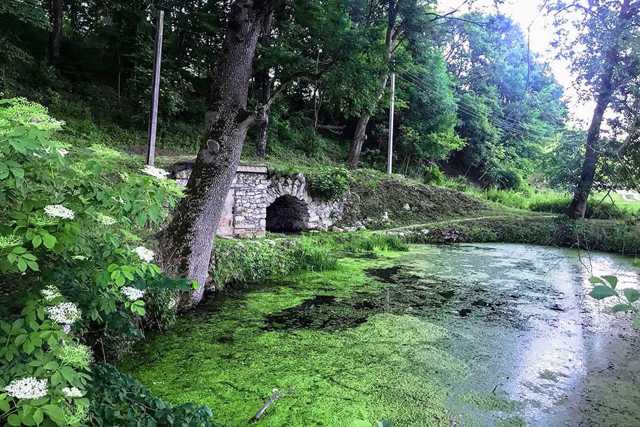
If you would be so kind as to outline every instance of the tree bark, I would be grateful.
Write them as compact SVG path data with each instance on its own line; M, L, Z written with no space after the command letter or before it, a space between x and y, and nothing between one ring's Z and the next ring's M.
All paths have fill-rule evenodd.
M49 18L51 28L49 32L48 51L48 62L52 65L57 65L60 61L60 56L63 32L63 12L64 0L48 0Z
M371 115L369 114L364 114L358 119L355 130L354 135L350 148L348 159L348 164L351 169L357 169L361 153L362 147L366 138L366 132Z
M586 212L588 199L593 185L599 154L598 149L602 119L611 99L611 91L609 90L600 94L598 99L589 130L587 135L585 157L583 162L581 175L577 186L575 190L573 199L568 211L568 215L573 219L584 218Z
M271 79L269 73L269 69L262 69L256 73L256 83L259 106L258 113L258 134L256 142L256 154L258 158L263 159L266 157L266 153L268 140L268 135L270 108L271 88ZM261 46L265 46L269 44L271 38L270 36L273 17L273 13L270 13L264 21L264 25L262 31L259 41Z
M181 300L182 308L194 306L202 300L208 275L215 234L223 209L224 202L237 168L246 134L255 117L246 110L249 85L257 42L263 27L264 20L269 14L273 6L273 0L235 0L230 9L223 49L214 73L208 110L205 119L206 131L187 185L185 197L180 201L173 219L161 237L163 267L170 273L185 276L196 281L199 287Z
M630 19L630 0L624 0L621 6L618 22L615 28L614 40L616 40L607 52L605 58L604 70L601 76L596 105L590 126L587 135L585 157L583 162L581 176L574 192L574 196L567 213L572 219L584 218L586 212L588 199L592 189L599 157L599 147L601 126L605 112L609 105L615 88L614 75L619 56L620 42L620 33L626 28L626 21Z
M256 153L258 158L263 159L266 157L266 153L268 140L268 132L269 124L270 106L269 99L271 95L271 83L268 70L261 70L256 76L256 83L258 92L259 104L260 102L258 121L258 134L256 142Z

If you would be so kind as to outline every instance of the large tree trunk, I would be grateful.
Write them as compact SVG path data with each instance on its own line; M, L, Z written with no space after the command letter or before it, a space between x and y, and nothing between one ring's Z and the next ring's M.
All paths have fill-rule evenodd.
M270 108L271 104L271 79L269 73L269 69L262 69L257 72L255 77L257 90L257 96L260 107L258 113L258 134L256 142L256 154L258 158L263 159L266 157L266 153L268 140L268 135ZM263 22L263 29L259 41L261 46L266 46L270 43L271 37L271 27L274 13L270 13Z
M597 102L587 136L585 156L579 181L574 192L574 196L567 213L573 219L584 218L586 212L588 199L592 188L599 157L599 147L601 126L604 114L610 103L615 88L614 75L619 56L620 42L620 33L626 29L627 21L631 18L630 9L630 0L624 0L621 6L619 17L613 35L615 41L607 51L605 57L604 70L600 77L600 86L598 91Z
M366 138L366 132L371 115L369 114L364 114L358 119L355 130L354 135L350 148L348 158L348 164L351 169L356 169L358 166L363 144Z
M256 83L258 92L258 96L260 105L258 119L258 134L256 142L256 153L258 158L263 159L266 157L266 152L267 148L270 108L269 99L271 95L271 83L268 70L261 70L256 76Z
M49 0L48 3L49 19L51 27L49 32L48 51L48 60L50 65L56 65L59 63L63 32L62 33L63 25L63 0Z
M581 175L577 186L575 190L573 199L568 211L569 216L573 218L583 218L586 213L588 199L593 185L599 154L599 144L601 124L603 119L604 114L609 104L611 96L611 90L599 95L589 130L587 135L585 157L583 162Z
M257 41L263 27L263 21L268 16L273 5L272 0L235 0L231 7L220 61L216 67L206 120L206 132L186 188L186 196L180 201L172 221L162 235L162 263L169 273L185 276L198 282L198 288L180 302L182 306L194 306L201 301L208 274L216 229L222 213L224 202L237 168L247 131L255 117L246 111L248 90Z

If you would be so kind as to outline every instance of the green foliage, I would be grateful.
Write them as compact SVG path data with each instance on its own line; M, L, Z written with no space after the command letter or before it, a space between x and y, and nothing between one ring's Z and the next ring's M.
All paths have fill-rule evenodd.
M309 192L312 197L318 197L325 200L330 200L339 199L349 190L350 182L349 172L345 169L340 167L330 167L326 166L308 170L305 175L309 186Z
M423 167L422 171L423 181L425 184L436 185L442 185L445 180L445 176L439 167L435 164L430 164Z
M640 329L640 293L637 289L629 288L621 290L617 289L618 279L616 276L591 276L590 281L594 286L590 292L590 296L598 300L614 299L617 303L611 308L614 313L624 312L627 313L632 313L635 319L633 323L634 327Z
M106 364L98 364L93 367L93 378L88 387L88 394L91 401L91 408L88 416L90 424L100 427L121 426L125 427L170 426L211 427L215 426L211 410L205 406L186 404L173 407L165 402L156 398L141 384L129 376L120 372L113 366Z
M523 181L520 175L516 171L511 169L497 168L493 168L488 171L487 176L490 182L500 189L505 190L517 190L521 188L523 184Z
M12 426L23 425L39 425L44 422L60 426L73 425L82 425L89 402L85 396L87 383L89 377L90 350L62 331L60 325L47 317L46 306L62 302L62 296L51 299L30 300L22 310L21 317L11 323L0 320L0 342L4 343L0 351L0 389L4 390L0 395L0 419ZM38 392L34 386L23 387L23 393L11 391L11 387L28 377L43 382Z
M269 277L284 275L295 269L293 254L296 241L287 239L268 239L239 241L219 239L216 244L212 267L210 272L212 280L219 289L227 284L237 282L252 282Z
M141 329L146 310L143 293L152 287L156 293L186 286L163 277L158 266L152 263L153 252L143 247L143 237L166 220L168 207L174 206L181 193L175 182L147 175L159 175L154 169L144 174L132 159L104 146L71 146L58 141L56 137L63 123L50 118L45 107L20 99L0 100L0 281L3 295L11 296L2 306L3 314L14 323L2 322L0 341L5 345L0 351L0 389L30 377L47 388L38 399L8 392L0 394L0 420L11 425L25 424L84 425L89 404L86 395L86 384L90 377L91 354L89 348L78 343L82 341L100 348L103 356L114 357L143 334ZM169 302L155 299L152 314L156 324L165 322L158 306Z

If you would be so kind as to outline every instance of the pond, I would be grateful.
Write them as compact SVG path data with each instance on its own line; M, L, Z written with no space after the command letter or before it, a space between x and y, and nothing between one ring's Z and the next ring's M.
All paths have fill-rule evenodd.
M221 425L246 425L271 397L277 397L256 424L268 426L371 426L386 420L396 426L505 425L602 425L621 426L640 425L640 338L626 315L613 315L606 304L589 298L589 275L617 274L620 288L639 286L639 275L629 259L613 255L525 245L483 244L444 246L412 246L408 253L387 253L375 259L342 258L336 271L296 274L277 281L244 287L211 300L195 312L181 318L172 330L149 340L121 366L161 397L173 403L196 402L210 405Z

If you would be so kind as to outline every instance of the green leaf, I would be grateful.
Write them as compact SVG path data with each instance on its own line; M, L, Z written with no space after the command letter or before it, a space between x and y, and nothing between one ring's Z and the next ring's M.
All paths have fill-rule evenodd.
M7 419L9 425L14 426L19 426L22 424L21 419L18 415L14 414L11 414Z
M633 308L628 304L616 304L612 309L614 313L621 312L627 312L631 310Z
M0 413L3 413L9 411L10 407L8 400L5 398L1 399L0 400Z
M40 235L36 235L32 240L33 247L35 248L39 247L42 243L42 238Z
M602 280L603 279L614 289L615 289L618 283L618 278L615 276L608 275L606 276L602 276Z
M57 362L55 361L50 361L44 365L44 369L51 370L59 369L58 368L59 366Z
M588 280L593 284L608 284L603 279L597 276L593 276Z
M600 300L617 295L616 291L615 290L608 286L603 285L599 285L594 287L590 294L594 299Z
M73 382L75 380L76 376L76 371L72 368L68 366L63 366L59 371L64 379L69 382Z
M22 258L19 258L17 262L17 267L20 272L24 272L28 269L26 261Z
M42 423L44 419L44 415L41 409L38 408L34 410L33 419L37 425Z
M48 249L52 249L54 248L57 241L57 239L52 235L48 233L42 235L43 239L44 246Z
M639 300L640 298L640 293L638 290L629 288L623 290L623 293L629 303L633 303Z
M44 405L41 409L50 417L52 421L59 425L63 425L65 421L64 418L64 413L62 409L58 406L50 404Z

